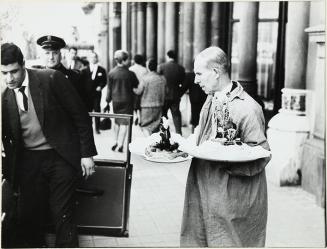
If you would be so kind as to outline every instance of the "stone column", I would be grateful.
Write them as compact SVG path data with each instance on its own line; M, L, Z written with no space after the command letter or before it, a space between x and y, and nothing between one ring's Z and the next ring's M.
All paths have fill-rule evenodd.
M185 2L183 3L184 13L183 24L184 28L183 41L183 63L182 63L185 68L186 73L193 72L193 30L194 10L194 3L190 2Z
M303 152L303 145L309 136L310 126L309 113L307 102L310 91L305 89L305 82L308 40L307 36L304 30L309 24L309 16L310 2L289 2L288 7L288 19L286 36L285 77L285 87L282 91L282 107L277 114L268 122L267 138L272 150L273 157L267 170L267 174L271 181L277 183L282 186L285 185L297 185L301 184L301 160Z
M165 19L166 25L165 30L166 28L165 37L165 46L166 52L169 50L173 50L178 53L177 48L177 22L177 13L176 9L177 3L171 2L167 2L166 4L166 8Z
M126 33L127 31L126 40L127 40L126 43L126 49L130 54L131 52L132 41L131 34L131 3L129 3L127 2L126 10L127 14L126 21L127 22L126 25Z
M146 54L147 58L155 58L156 56L156 10L155 12L157 3L149 2L147 3L146 22Z
M113 58L113 22L113 4L112 2L108 2L108 14L109 18L108 25L109 23L108 27L109 31L108 32L108 44L109 54L108 52L109 60L109 68L112 69L115 65Z
M221 4L223 3L214 2L212 3L211 14L211 45L214 46L219 46L220 42L219 43L220 35L220 24L221 26L220 18Z
M183 61L183 51L184 43L183 45L184 27L183 18L184 14L184 10L183 5L185 3L180 2L179 4L178 2L178 14L177 12L178 18L178 48L177 46L178 54L177 61L180 65Z
M158 17L157 28L158 32L157 43L157 48L158 64L165 62L165 55L166 51L165 42L165 7L166 3L162 2L158 2Z
M300 89L304 89L305 87L306 67L307 57L308 37L304 30L308 27L309 23L309 12L310 2L288 2L288 18L286 36L285 63L285 88Z
M137 54L141 54L141 55L145 56L146 48L145 38L146 32L145 27L145 3L141 2L140 2L136 5L138 6L137 11Z
M256 62L257 56L258 25L258 18L259 2L243 2L239 5L242 5L242 9L238 33L239 37L238 49L239 57L239 74L238 79L246 91L252 96L257 95L257 89L256 74L257 66Z
M311 102L312 108L310 108L312 115L311 119L312 121L312 127L310 133L310 138L304 143L302 156L301 159L302 183L303 189L315 195L317 204L324 208L326 204L326 174L325 141L326 112L324 100L326 99L324 88L326 87L325 68L325 50L325 24L308 28L305 30L309 35L310 47L309 45L310 52L308 56L316 58L310 58L312 63L312 64L307 67L308 70L312 69L312 74L307 83L311 87L313 88L313 97Z
M108 71L109 67L109 39L108 41L109 33L108 34L109 30L108 18L109 20L108 11L108 3L102 3L101 6L101 29L99 33L99 61L102 66Z
M112 47L114 53L117 50L121 49L121 3L117 2L114 2L113 5L113 15L112 22L113 38L113 42Z
M204 49L208 46L208 42L207 38L208 34L207 27L207 15L204 13L207 13L208 9L208 3L199 2L195 2L194 5L194 40L193 47L194 45L193 54L194 57L198 54Z
M137 3L133 2L135 3L131 3L131 56L134 57L134 56L137 52Z
M128 28L127 25L128 25L127 20L127 2L122 2L121 5L121 44L121 48L126 51L127 51L127 34L128 36L127 29Z

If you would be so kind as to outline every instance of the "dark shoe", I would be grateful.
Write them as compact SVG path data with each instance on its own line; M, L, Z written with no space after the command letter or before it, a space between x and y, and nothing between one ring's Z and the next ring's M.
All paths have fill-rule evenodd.
M116 149L118 145L116 144L114 145L113 145L111 149L113 150L111 151L115 151L115 149Z
M98 129L96 130L95 131L96 134L100 134L100 132Z
M135 125L136 126L137 126L139 122L138 123L138 118L136 118L134 123Z
M122 153L123 151L123 146L122 146L118 148L118 152Z

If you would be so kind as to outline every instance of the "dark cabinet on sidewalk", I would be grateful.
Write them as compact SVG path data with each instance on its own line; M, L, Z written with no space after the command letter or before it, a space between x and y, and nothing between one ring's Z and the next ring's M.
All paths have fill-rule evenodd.
M128 119L129 127L127 137L127 141L126 160L122 161L114 160L95 160L96 168L96 172L81 184L77 190L76 207L76 220L80 234L115 236L123 236L127 237L129 232L128 226L130 199L130 195L132 176L132 170L133 166L130 163L130 154L128 145L131 141L133 117L129 115L101 114L97 113L90 113L91 116L96 116L104 118L124 118Z
M96 161L96 173L83 183L77 191L76 210L76 219L80 233L84 234L116 236L128 236L128 220L130 199L130 195L132 172L132 165L129 165L125 162L115 162L103 160L101 161Z

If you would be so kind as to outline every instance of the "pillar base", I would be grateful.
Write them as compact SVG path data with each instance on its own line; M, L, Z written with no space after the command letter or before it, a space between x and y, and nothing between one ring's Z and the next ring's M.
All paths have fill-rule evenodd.
M316 204L324 208L326 200L325 193L326 189L325 175L326 177L326 169L324 151L325 151L324 140L317 138L311 138L304 143L302 156L301 159L302 181L302 188L306 191L316 196Z
M301 185L301 161L300 161L303 149L303 145L309 134L309 119L305 116L299 116L281 112L274 116L268 124L267 137L272 153L272 158L266 169L268 179L275 184L280 186L297 185Z

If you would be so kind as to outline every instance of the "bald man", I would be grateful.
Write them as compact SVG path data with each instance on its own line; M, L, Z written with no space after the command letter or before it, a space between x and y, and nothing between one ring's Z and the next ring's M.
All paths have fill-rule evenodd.
M191 164L187 181L181 232L181 247L263 247L265 243L267 216L267 188L265 172L265 167L271 158L259 159L251 162L233 163L219 162L193 158ZM269 146L264 133L265 122L261 106L245 92L239 83L231 80L228 73L228 62L226 54L219 47L209 47L196 56L194 64L195 83L199 85L208 96L206 101L201 111L199 127L195 132L197 146L210 139L215 131L212 126L213 109L218 107L212 103L213 97L223 100L229 101L229 114L242 142L259 145L269 150Z

